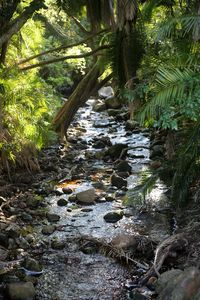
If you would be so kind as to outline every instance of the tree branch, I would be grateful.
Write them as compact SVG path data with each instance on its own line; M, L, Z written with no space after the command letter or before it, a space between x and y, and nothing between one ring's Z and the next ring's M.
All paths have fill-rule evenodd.
M54 63L69 59L75 59L88 57L102 50L107 49L111 47L110 45L103 45L105 46L100 46L100 47L92 51L78 55L72 55L56 58L55 58L45 61L35 64L20 68L20 70L24 71L38 67L44 66L45 65Z
M82 32L88 35L89 34L91 34L91 31L88 31L81 23L77 18L73 16L68 12L67 11L68 16L73 19L73 20L75 23L79 28Z
M33 0L30 4L24 11L21 15L17 17L9 24L7 29L5 33L3 33L0 37L0 48L6 42L16 33L20 30L27 21L33 14L36 10L38 10L42 8L46 8L44 5L44 1Z
M70 48L80 45L87 42L87 41L91 39L95 36L107 31L107 29L103 29L105 30L102 30L97 33L90 36L83 40L72 44L66 45L62 45L58 47L48 50L38 54L32 56L28 58L22 60L17 63L17 65L20 65L25 63L31 60L39 57L54 52L59 51Z

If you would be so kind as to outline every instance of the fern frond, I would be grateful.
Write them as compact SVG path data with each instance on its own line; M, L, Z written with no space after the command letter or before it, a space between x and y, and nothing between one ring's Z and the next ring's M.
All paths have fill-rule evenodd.
M152 89L155 95L147 104L143 110L140 114L140 119L143 124L146 117L153 117L156 112L156 108L161 107L169 107L169 106L177 103L179 104L185 99L184 95L189 89L191 94L193 90L196 82L200 80L200 75L196 72L191 69L186 67L181 69L176 67L172 68L160 67L157 72L156 80L154 88Z
M191 186L192 182L200 176L200 121L198 121L192 130L189 137L179 153L179 157L176 171L173 179L172 188L172 199L177 206L182 206L187 203L189 191L189 187Z
M192 38L193 36L193 40L198 41L200 38L200 16L198 15L187 15L189 16L171 17L166 19L168 20L163 21L158 28L157 35L157 40L164 40L164 39L173 37L175 35L180 37L184 37L190 33Z

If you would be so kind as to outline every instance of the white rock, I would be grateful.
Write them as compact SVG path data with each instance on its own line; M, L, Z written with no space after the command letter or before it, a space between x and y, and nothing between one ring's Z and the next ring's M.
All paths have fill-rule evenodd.
M99 97L104 98L106 98L114 96L114 92L111 86L106 86L108 87L102 87L98 92Z

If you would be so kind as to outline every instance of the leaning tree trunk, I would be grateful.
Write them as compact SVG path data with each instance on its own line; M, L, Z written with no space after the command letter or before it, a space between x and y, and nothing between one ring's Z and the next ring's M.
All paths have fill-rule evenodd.
M74 116L78 110L88 99L91 95L93 93L103 85L108 80L110 79L110 75L106 78L107 80L103 80L101 85L98 83L98 79L104 71L98 60L95 64L82 80L80 82L65 104L61 107L53 121L53 124L57 132L59 132L62 140L65 135L67 139L67 137L66 132L72 121Z

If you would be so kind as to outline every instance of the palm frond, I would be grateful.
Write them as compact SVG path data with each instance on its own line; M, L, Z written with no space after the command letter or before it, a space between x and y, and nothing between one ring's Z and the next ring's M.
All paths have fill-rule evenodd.
M167 38L170 38L174 36L184 37L190 35L193 39L194 41L198 41L200 38L200 15L183 15L185 16L173 17L167 18L166 20L161 23L157 31L157 40L163 40Z
M184 35L187 35L188 33L192 33L192 36L194 41L198 41L200 38L200 15L191 15L193 16L187 15L189 16L184 16L180 19L183 27L183 31Z
M168 68L163 66L158 69L154 88L152 89L155 95L146 105L142 112L140 114L140 119L143 124L146 117L154 117L157 107L168 107L176 103L181 103L185 98L185 94L188 90L192 91L196 82L200 80L200 75L196 72L191 69L186 67L181 69L176 67L172 68L172 67Z
M189 188L195 179L197 179L200 175L200 121L198 121L192 130L192 132L190 128L190 134L188 140L179 152L179 157L175 174L173 178L172 187L172 199L177 206L182 206L187 203L189 191Z

